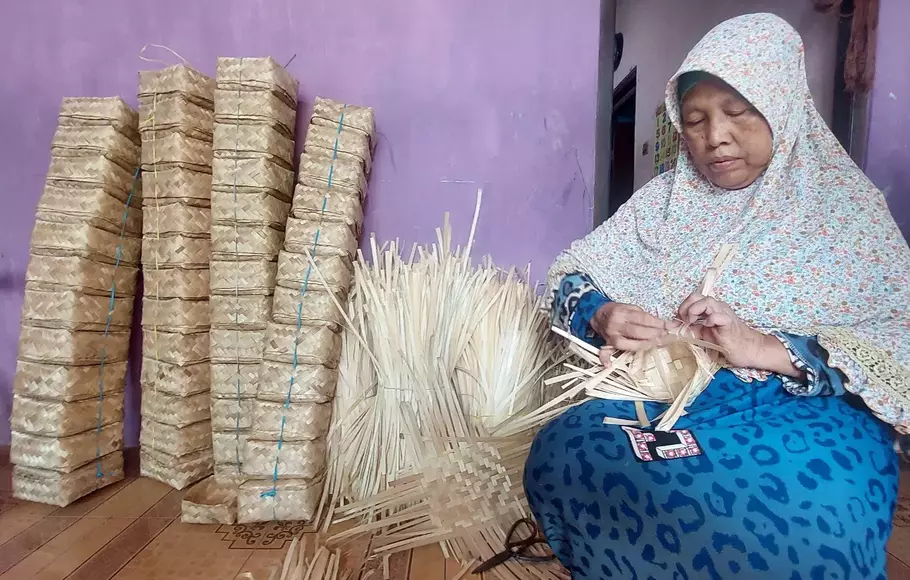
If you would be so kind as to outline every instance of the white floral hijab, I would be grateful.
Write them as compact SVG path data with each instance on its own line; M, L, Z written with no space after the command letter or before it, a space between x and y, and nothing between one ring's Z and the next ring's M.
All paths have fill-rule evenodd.
M565 274L585 271L612 300L635 304L662 318L671 318L684 299L696 289L722 244L734 244L737 252L717 282L715 296L729 304L744 321L757 328L815 336L831 354L830 362L849 377L848 389L862 396L871 409L902 432L910 432L910 252L889 211L883 196L842 149L815 108L806 80L803 43L797 32L781 18L768 14L752 14L731 19L714 28L696 45L666 88L666 106L675 126L681 129L676 79L685 72L703 71L725 80L762 113L772 127L774 154L768 169L754 185L736 192L713 187L697 170L682 146L675 171L659 176L641 189L606 223L559 256L549 274L551 291Z

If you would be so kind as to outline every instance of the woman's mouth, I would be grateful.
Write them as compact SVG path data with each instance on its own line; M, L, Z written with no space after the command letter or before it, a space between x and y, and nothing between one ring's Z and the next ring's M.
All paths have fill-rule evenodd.
M734 166L738 160L738 158L732 157L721 157L711 161L710 164L711 168L717 171L723 171L728 170Z

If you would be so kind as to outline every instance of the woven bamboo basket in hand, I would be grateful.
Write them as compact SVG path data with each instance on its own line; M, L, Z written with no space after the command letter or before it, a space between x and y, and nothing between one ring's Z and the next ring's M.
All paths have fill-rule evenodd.
M315 517L323 487L323 480L282 479L274 483L270 480L253 480L242 483L239 488L237 498L238 506L237 519L238 523L246 523L272 521L312 521ZM268 495L274 489L274 495Z
M288 138L293 139L296 120L296 109L270 93L261 91L248 91L239 93L235 90L217 89L215 103L215 119L217 124L232 124L261 125L270 127L280 132Z
M211 363L211 394L213 398L254 398L259 384L259 377L260 363L247 363L239 365L235 363Z
M21 315L23 323L37 327L93 331L104 331L107 325L107 319L110 311L110 329L116 331L128 331L131 323L133 304L133 297L116 298L112 301L108 296L86 294L80 291L70 290L42 291L31 288L27 284Z
M151 447L163 453L177 457L187 456L212 447L212 427L210 421L202 421L181 427L159 422L144 416L141 423L140 440L141 447Z
M62 187L84 188L99 187L111 191L114 196L124 201L128 198L134 179L134 173L101 155L85 156L76 157L52 157L46 177L47 182Z
M142 260L147 269L152 268L156 269L167 268L207 269L212 253L212 245L210 240L206 238L194 238L181 235L172 235L168 237L146 237L142 239Z
M147 330L155 328L159 331L182 333L189 334L207 331L211 325L211 308L208 300L186 300L179 298L156 299L147 295L143 298L142 317L142 326Z
M300 184L323 189L330 186L334 190L357 196L363 197L366 189L366 178L362 165L354 160L334 159L330 156L316 155L309 153L303 153L300 158L298 173L298 180Z
M317 256L339 255L352 259L356 254L358 246L357 238L354 233L349 227L342 223L323 222L318 219L303 219L289 218L286 227L284 251L299 254L305 257L307 253L312 253L314 249ZM318 244L314 243L318 232Z
M193 138L211 143L213 139L214 114L211 108L205 108L191 101L184 95L155 95L140 97L139 117L140 121L139 128L140 132L148 137L161 136L173 133L181 133Z
M337 127L340 123L344 128L356 130L362 132L372 140L375 133L375 124L373 110L369 107L347 105L333 100L320 97L316 97L310 125Z
M199 482L186 492L181 503L181 522L193 524L233 524L236 519L236 490L218 484L213 477L209 477Z
M345 292L350 288L353 277L353 267L350 256L344 255L317 255L314 259L320 275L314 278L307 255L281 251L278 258L276 277L276 285L299 291L306 277L306 273L309 269L311 273L311 281L319 281L314 287L323 288L327 287L338 292Z
M213 473L213 462L211 449L206 449L186 456L176 457L159 451L151 447L141 446L140 451L140 474L162 482L177 490L181 490Z
M198 268L187 269L181 268L165 268L156 270L152 269L145 269L143 273L145 287L148 293L161 299L180 298L189 300L209 298L210 292L210 273L208 269Z
M187 366L209 361L210 338L208 332L202 332L193 334L173 333L154 330L143 332L143 354L145 358L144 365L154 363L150 358L156 361L181 366ZM204 381L202 385L207 385L209 381Z
M236 159L263 158L290 170L294 151L294 141L286 136L280 131L267 126L230 123L220 123L215 126L213 147L215 159L220 163L230 163Z
M132 238L141 233L142 223L142 214L140 208L132 206L126 209L123 201L111 195L101 187L74 188L70 187L59 187L49 183L45 188L36 210L37 219L47 222L62 223L84 223L120 235L121 229ZM141 200L137 199L137 206Z
M139 149L131 139L112 126L102 127L78 127L58 126L51 145L51 155L57 157L77 157L102 155L115 162L128 171L133 172L139 165Z
M176 94L184 95L204 107L211 109L215 87L215 81L183 63L158 70L140 71L138 93L140 98L158 95L160 97L167 95Z
M188 396L176 396L160 391L156 392L147 388L142 391L142 417L176 427L187 427L195 423L209 420L211 416L210 405L210 397L208 391Z
M44 328L23 325L20 332L19 347L19 359L32 362L65 365L99 365L102 360L102 350L105 364L127 361L130 332L112 332L105 336L102 332Z
M135 296L138 273L138 268L127 266L122 264L118 267L77 256L53 256L32 254L30 258L25 277L26 284L31 288L39 290L56 290L62 288L70 288L91 293L109 295L112 286L116 288L116 297Z
M238 159L234 162L228 163L218 163L213 166L212 181L212 189L224 192L253 193L262 192L267 193L286 201L291 201L294 184L294 172L260 157L251 159Z
M362 202L359 197L348 193L334 191L330 189L311 187L298 184L295 190L292 213L293 217L344 223L359 237L363 218Z
M212 260L211 265L211 294L216 295L270 295L275 284L277 266L276 262L265 260L241 261L228 260L224 261Z
M332 368L336 368L340 357L341 339L338 333L333 332L331 328L324 326L303 326L298 330L296 325L283 325L275 323L270 323L265 333L265 339L262 358L272 361L291 364L295 362L299 365L322 365Z
M210 332L211 340L210 358L213 363L257 363L261 360L266 334L266 330L233 330L213 328Z
M213 259L218 260L247 259L276 259L284 240L284 232L267 226L245 226L211 225L211 238Z
M299 364L295 367L292 363L284 363L267 360L263 360L260 369L257 399L261 401L269 401L283 403L290 397L291 403L325 403L331 401L334 394L338 378L338 371L321 365L311 365ZM294 379L292 387L290 381L292 374Z
M234 296L213 295L210 300L212 309L212 326L222 329L251 330L264 330L270 318L272 305L272 297L268 296L254 295L246 296L242 295Z
M121 480L124 478L122 451L118 450L100 458L100 463L93 461L68 473L17 465L13 465L12 476L13 495L18 499L52 505L65 506L94 491Z
M136 130L138 123L138 113L118 97L68 97L63 99L58 117L58 126L87 127L100 127L111 126L128 137L134 144L139 145L140 138Z
M33 230L30 244L31 254L59 256L77 256L104 263L115 264L119 253L121 263L131 267L139 265L141 241L137 238L129 237L120 238L117 234L84 224L63 224L37 220Z
M252 405L251 419L253 432L260 438L278 440L281 436L284 442L292 441L317 439L327 437L332 415L332 403L292 403L287 407L284 402L265 401L257 399Z
M78 434L65 437L49 437L13 431L11 437L10 463L18 465L69 473L93 460L100 455L106 455L122 449L122 421L101 427L100 432L94 429Z
M270 91L285 102L290 107L296 109L297 104L298 82L286 70L270 57L258 58L248 58L220 57L217 62L216 75L217 85L219 89L238 91Z
M124 391L127 368L126 361L109 363L106 359L103 369L97 366L68 366L53 364L48 364L18 360L13 389L16 394L49 401L74 402L97 397L99 392L99 383L103 380L105 396Z
M195 205L207 206L209 203L213 180L211 174L194 171L180 167L157 168L153 170L143 174L143 190L145 194L143 201L144 205L154 205L157 200L171 199L176 200L183 200L188 203L192 199Z
M149 389L179 396L188 396L208 390L210 381L210 365L206 362L200 362L183 366L157 361L150 357L155 353L146 351L143 361L141 375L141 384L143 389Z
M286 220L290 210L290 204L267 193L238 193L214 190L212 194L211 218L213 223L220 225L263 226L267 226L279 230L284 230Z
M156 166L161 167L175 166L203 173L211 173L211 168L213 157L211 144L205 141L188 136L181 133L172 133L165 136L160 136L153 139L144 139L142 149L142 166L144 171L148 171Z
M109 425L123 420L124 394L120 392L105 392L104 397L100 402L98 398L69 402L43 400L31 398L18 394L14 394L11 418L11 429L18 432L49 437L65 437L96 429L100 426Z
M359 163L363 166L365 174L369 175L371 168L371 151L370 137L362 132L356 130L343 128L340 132L337 127L315 125L311 124L308 128L304 145L304 152L317 156L326 156L336 159L341 159L347 162Z
M326 469L326 454L327 448L325 439L293 441L284 441L279 452L278 441L255 439L252 433L246 443L245 454L243 458L242 470L245 475L271 478L274 473L277 457L278 477L311 479L321 476Z
M205 238L210 236L211 221L211 211L209 207L198 207L181 201L167 202L144 205L142 212L142 227L144 236L165 236L173 234L178 234L188 237L194 237Z
M289 325L296 325L298 317L304 325L313 326L324 325L332 328L336 332L340 332L344 320L339 310L335 307L335 303L343 303L347 293L339 292L334 293L334 301L332 294L319 290L324 290L312 276L306 292L302 294L300 288L294 289L276 286L272 311L272 320L277 323Z
M234 464L238 466L242 464L242 458L245 453L245 448L249 430L240 430L233 428L222 431L216 431L212 433L212 437L214 454L214 460L216 465Z
M249 430L252 424L252 419L253 399L219 398L211 398L212 429L216 431Z

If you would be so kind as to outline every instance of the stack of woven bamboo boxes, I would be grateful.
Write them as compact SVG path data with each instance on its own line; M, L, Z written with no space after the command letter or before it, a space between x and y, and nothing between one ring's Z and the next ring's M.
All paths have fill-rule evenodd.
M143 307L143 351L140 456L141 473L180 489L212 473L213 465L209 400L210 395L209 334L211 319L209 295L212 159L214 81L189 67L181 65L140 73L140 124L145 198L143 205L143 268L145 280Z
M320 496L326 467L326 445L340 353L341 307L351 284L352 270L362 219L362 202L370 166L374 127L372 109L349 106L317 98L305 143L284 244L278 260L277 283L271 321L267 327L257 393L242 471L249 478L238 490L238 522L313 519ZM314 258L316 267L311 267L310 257Z
M216 479L222 484L237 484L242 476L243 449L251 424L251 408L256 392L265 331L271 313L278 254L281 248L294 184L292 168L298 85L296 80L271 58L220 58L217 65L215 103L214 156L212 193L211 336L211 410Z
M139 142L137 113L118 98L64 98L52 147L52 157L31 240L11 421L12 433L13 493L16 498L64 506L92 491L123 478L122 432L123 408L131 320L140 256L141 213L138 175Z

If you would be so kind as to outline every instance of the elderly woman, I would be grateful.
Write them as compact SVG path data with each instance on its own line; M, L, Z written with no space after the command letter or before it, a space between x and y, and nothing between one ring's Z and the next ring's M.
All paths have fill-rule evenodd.
M679 321L693 323L699 337L728 351L726 364L668 434L656 433L647 453L632 444L643 431L604 423L604 417L635 420L633 403L597 400L575 407L540 431L526 463L525 486L532 510L557 556L576 578L766 578L773 574L785 580L832 578L884 578L887 544L897 497L899 461L893 449L894 426L904 433L910 426L910 322L910 253L879 192L845 154L814 107L807 84L801 39L795 30L776 16L756 13L727 21L710 32L693 50L668 85L666 106L685 143L676 168L645 185L613 218L560 256L550 272L554 323L610 353L648 349ZM734 244L736 254L716 283L714 299L693 294L722 244ZM648 403L645 410L652 419L667 407ZM686 454L665 452L686 441Z

